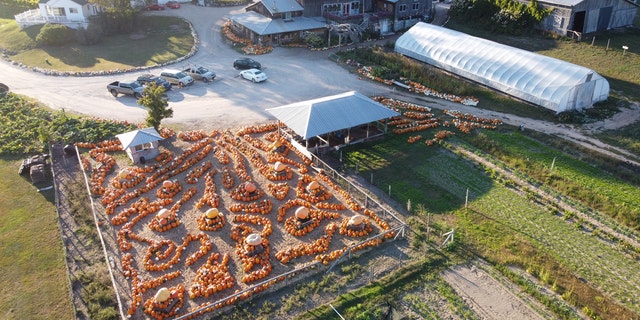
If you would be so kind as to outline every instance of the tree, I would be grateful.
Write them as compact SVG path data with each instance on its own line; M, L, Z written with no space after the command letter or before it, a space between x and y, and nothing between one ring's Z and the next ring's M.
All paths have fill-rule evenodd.
M162 120L166 118L171 118L173 115L173 110L168 107L168 99L165 93L165 90L163 86L159 86L154 82L144 89L143 93L143 97L138 100L138 104L146 107L148 111L148 115L146 119L146 125L153 127L157 130Z

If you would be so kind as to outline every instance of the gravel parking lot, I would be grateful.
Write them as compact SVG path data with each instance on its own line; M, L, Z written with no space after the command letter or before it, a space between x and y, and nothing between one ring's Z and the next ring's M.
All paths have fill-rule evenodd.
M360 79L328 59L330 51L311 51L307 49L276 47L271 53L252 57L261 62L269 79L265 82L256 84L238 77L238 71L232 67L233 60L241 56L225 43L220 33L220 29L229 14L242 11L241 7L222 8L200 7L185 3L180 9L151 12L144 14L167 15L178 15L191 21L201 40L198 53L185 61L175 64L170 68L180 68L190 64L203 65L217 73L214 83L197 82L193 85L182 89L175 89L168 93L170 106L174 111L173 118L165 120L166 123L182 124L191 128L229 128L274 119L264 110L291 103L354 90L367 95L389 92L390 88ZM0 66L0 82L10 85L11 91L35 98L53 108L82 113L98 117L139 122L144 121L146 110L137 104L134 98L122 95L115 99L105 88L108 83L118 80L134 80L139 75L148 71L106 76L61 78L37 73L2 62ZM162 68L156 68L149 71L158 75Z

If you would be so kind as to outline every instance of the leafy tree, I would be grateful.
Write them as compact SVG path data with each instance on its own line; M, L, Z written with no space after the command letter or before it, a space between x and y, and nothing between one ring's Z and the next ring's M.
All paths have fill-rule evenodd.
M454 0L449 12L451 17L459 21L465 21L474 23L494 32L512 34L518 34L531 31L546 17L550 15L553 9L544 9L536 0L532 0L527 4L519 2L515 0Z
M148 114L146 121L147 126L153 127L157 130L161 122L165 118L171 118L173 115L173 110L168 107L168 99L165 93L164 87L153 83L144 89L143 97L138 100L138 104L144 106L148 109Z
M75 41L74 30L69 28L64 25L60 24L54 24L46 23L41 29L39 33L36 37L36 42L40 45L44 45L59 46L70 43Z

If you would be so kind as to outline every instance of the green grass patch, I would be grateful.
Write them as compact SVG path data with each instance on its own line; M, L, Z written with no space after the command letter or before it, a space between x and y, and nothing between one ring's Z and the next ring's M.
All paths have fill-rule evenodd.
M139 16L136 21L135 33L129 34L123 34L103 37L101 43L94 45L83 45L76 43L60 46L36 46L35 39L42 26L34 26L21 30L14 19L0 19L0 47L8 50L11 54L10 59L30 66L61 71L89 71L127 69L139 66L152 66L177 59L188 54L195 43L188 22L178 17Z
M610 131L606 131L597 135L598 138L604 142L630 151L636 155L640 155L640 122L621 128L617 130Z
M399 202L404 204L410 200L414 208L421 203L428 211L439 213L454 210L464 204L467 188L469 188L472 197L480 195L488 190L492 185L491 179L483 174L481 170L475 167L465 160L450 153L440 148L430 148L421 144L415 145L406 143L406 135L390 135L385 140L359 146L354 146L343 148L343 161L349 168L355 169L357 163L359 173L364 177L373 177L374 185L383 190L388 190L391 185L391 195ZM459 174L465 172L474 172L474 174Z
M3 288L0 295L0 313L6 319L73 319L74 314L70 298L69 280L67 276L62 245L55 208L53 204L53 191L38 193L28 180L16 173L22 159L7 157L0 157L0 173L4 179L0 186L0 245L2 252L0 259L0 282Z
M563 194L567 194L593 208L606 214L615 219L620 223L636 230L640 228L640 190L635 186L625 182L589 163L573 157L560 150L553 149L516 131L508 132L486 131L468 140L475 146L497 158L511 167L539 181Z
M35 39L40 30L41 26L33 26L23 29L21 29L13 17L11 18L0 18L0 34L2 35L0 38L0 48L7 51L9 53L15 53L34 49L37 45ZM4 9L2 4L0 4L0 10Z
M389 303L395 303L396 297L410 288L419 285L421 277L427 273L436 273L446 266L447 257L439 254L427 254L424 258L419 261L406 266L394 273L359 289L341 295L331 303L346 319L375 319L376 310L382 305ZM315 309L309 311L295 318L298 319L331 319L335 317L335 313L328 305L324 305Z

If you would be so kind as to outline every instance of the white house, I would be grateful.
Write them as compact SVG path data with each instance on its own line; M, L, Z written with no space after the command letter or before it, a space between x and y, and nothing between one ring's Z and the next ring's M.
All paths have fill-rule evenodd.
M64 24L69 27L77 29L81 27L86 28L88 21L88 17L98 14L100 10L98 5L90 3L86 0L40 0L38 9L30 10L14 16L21 28L39 24L52 23Z

